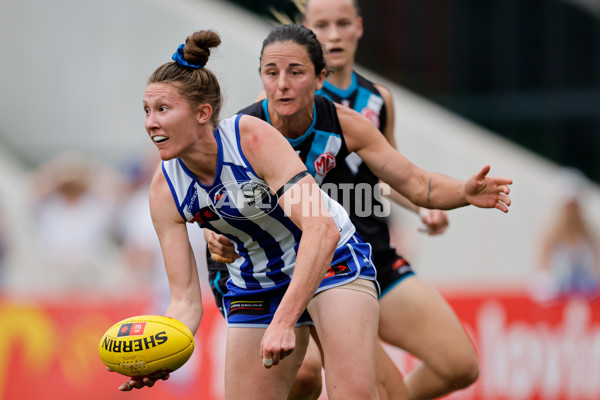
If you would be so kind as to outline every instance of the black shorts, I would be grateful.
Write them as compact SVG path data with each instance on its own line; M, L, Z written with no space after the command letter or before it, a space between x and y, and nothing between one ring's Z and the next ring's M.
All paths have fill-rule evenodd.
M398 284L408 277L415 275L414 271L408 262L400 255L394 254L394 257L387 257L383 260L375 261L375 265L377 270L377 280L381 289L380 300L388 292Z

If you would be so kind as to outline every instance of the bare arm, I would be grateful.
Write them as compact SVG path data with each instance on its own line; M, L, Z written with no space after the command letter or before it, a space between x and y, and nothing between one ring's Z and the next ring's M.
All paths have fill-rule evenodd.
M171 299L165 315L176 319L184 323L195 334L198 328L203 312L199 280L195 260L189 240L185 223L177 210L169 188L160 166L156 170L151 185L149 199L152 219L161 247L171 292ZM146 386L152 387L159 378L165 380L169 378L169 373L163 373L152 377L144 376L133 377L118 387L120 391L130 391L134 389L140 389Z
M368 120L353 110L336 105L342 128L349 150L357 153L373 172L377 176L410 200L414 204L431 209L453 209L470 204L484 208L496 208L507 213L510 202L508 185L512 184L512 180L505 178L497 178L487 177L490 167L486 166L466 181L454 179L442 174L429 172L415 165L394 149Z
M178 211L161 168L159 166L152 180L150 191L150 209L153 223L159 239L171 293L171 299L165 315L178 319L191 329L195 333L198 329L203 312L199 279L195 260L189 240L185 223Z
M293 350L295 343L293 328L315 293L331 262L339 237L339 232L333 220L328 213L319 188L311 176L307 175L285 192L279 199L279 203L293 222L302 230L293 277L268 329L263 338L261 353L264 358L272 358L275 365ZM253 117L243 116L240 122L242 148L246 157L259 176L265 179L274 192L278 190L293 177L306 169L289 144L277 130L265 122Z

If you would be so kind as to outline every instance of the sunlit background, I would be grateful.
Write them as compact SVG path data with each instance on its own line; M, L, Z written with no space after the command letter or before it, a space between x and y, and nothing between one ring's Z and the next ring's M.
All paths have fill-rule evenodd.
M147 77L196 29L215 29L224 40L206 65L218 75L225 98L223 118L253 102L261 87L257 70L261 43L274 24L271 8L295 17L295 6L288 0L105 0L101 2L66 0L0 0L0 400L47 398L51 389L63 399L164 398L221 400L224 324L207 285L201 230L189 226L204 287L206 313L196 337L197 347L193 358L169 380L143 392L122 394L115 390L123 378L105 371L96 351L100 336L112 323L132 315L165 312L168 290L155 234L149 218L147 201L148 181L158 161L143 126L142 97ZM393 243L410 260L420 277L440 290L455 309L479 350L482 373L475 385L450 397L456 399L600 399L600 307L596 292L555 297L548 287L549 277L538 270L542 239L569 199L578 194L584 220L595 235L600 229L600 1L594 0L401 0L359 1L366 29L357 54L359 72L391 88L395 100L396 136L399 150L421 167L463 179L490 163L493 175L513 178L511 211L507 214L469 207L449 212L450 226L444 236L432 238L418 233L419 219L397 207L392 208ZM413 367L414 359L397 350L389 349L403 374Z

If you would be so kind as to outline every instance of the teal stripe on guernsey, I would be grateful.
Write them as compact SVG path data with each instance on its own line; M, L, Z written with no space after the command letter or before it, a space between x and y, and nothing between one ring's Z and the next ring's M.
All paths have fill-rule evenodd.
M304 134L299 137L294 139L286 138L291 145L295 147L299 145L305 141L310 135L313 131L316 123L317 117L316 105L313 103L313 118L311 124ZM263 110L266 120L266 122L272 125L268 108L268 99L263 99L262 106Z
M351 96L353 92L357 89L357 80L355 72L353 70L351 77L351 82L350 86L346 89L341 89L333 85L327 81L324 82L323 89L327 89L327 90L341 98L347 98ZM321 89L316 92L316 94L328 97L326 93ZM330 98L330 100L334 100Z
M218 283L221 277L221 271L217 271L215 279L213 281L213 286L214 290L217 290L223 297L225 294L221 289Z

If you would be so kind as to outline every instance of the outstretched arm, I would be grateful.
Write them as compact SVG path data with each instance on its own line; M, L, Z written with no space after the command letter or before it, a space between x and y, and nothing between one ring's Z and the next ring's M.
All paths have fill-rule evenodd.
M513 181L507 178L487 177L490 166L485 166L477 173L465 181L454 179L442 174L429 172L415 165L390 145L367 119L355 111L340 106L336 106L349 151L355 151L373 172L378 177L407 198L414 204L431 209L453 209L471 204L483 208L496 208L506 213L511 202L509 196L509 186Z

